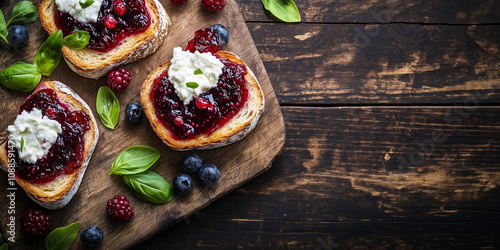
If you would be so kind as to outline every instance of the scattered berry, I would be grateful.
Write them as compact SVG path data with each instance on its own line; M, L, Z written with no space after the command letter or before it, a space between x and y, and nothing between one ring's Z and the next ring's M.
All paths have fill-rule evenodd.
M96 226L92 226L86 229L85 229L81 232L80 237L82 244L89 247L97 247L100 245L104 238L102 230L98 227Z
M24 232L28 235L34 237L39 237L44 235L48 230L50 226L51 221L51 217L42 211L37 209L30 209L24 213L21 217L21 224Z
M223 25L219 24L215 24L210 27L210 29L217 35L219 42L219 46L223 46L227 44L229 40L229 31Z
M192 184L192 180L190 176L186 174L182 173L183 174L179 174L173 178L173 188L177 193L181 194L185 194L189 193L192 189L193 185Z
M186 2L188 0L169 0L174 4L182 4Z
M134 215L134 212L129 202L125 196L121 195L115 195L112 199L108 200L107 205L107 213L113 218L117 220L126 221L130 220Z
M29 39L29 35L27 30L24 26L20 25L15 25L9 30L8 35L8 40L11 45L18 48L25 47L28 43Z
M123 67L120 67L108 73L108 75L107 84L110 89L116 93L123 91L128 85L130 83L131 79L131 73Z
M199 171L199 176L203 183L208 184L213 184L217 183L220 177L220 172L216 165L215 165L211 163L205 163Z
M202 167L202 163L203 163L201 158L199 155L192 153L188 153L190 154L187 154L183 157L182 166L185 171L189 173L192 173L196 172Z
M134 124L138 124L142 121L144 112L142 106L138 104L132 103L131 103L127 105L125 112L126 119L131 123Z
M202 0L202 5L208 10L213 12L220 11L225 7L226 3L226 1L224 0Z
M116 25L116 20L113 16L109 15L106 19L105 22L105 26L110 29L113 29Z
M114 3L114 9L116 13L118 16L122 16L124 15L126 11L126 7L124 2L120 0L119 0Z

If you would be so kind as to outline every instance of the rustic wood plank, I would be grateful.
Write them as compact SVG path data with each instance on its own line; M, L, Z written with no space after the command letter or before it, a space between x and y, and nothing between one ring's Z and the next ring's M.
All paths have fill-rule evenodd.
M187 248L205 247L212 248L290 248L321 249L322 243L344 248L367 247L371 249L400 248L490 248L499 245L500 205L500 117L497 107L481 107L477 109L462 109L450 107L379 107L321 108L283 107L287 131L287 141L281 154L266 173L143 244L139 245L135 249L160 247ZM414 152L425 154L422 162L409 159ZM405 158L410 164L401 164L399 157Z
M459 1L409 1L395 0L373 1L356 1L342 0L338 1L320 0L300 1L296 0L295 2L302 18L302 22L327 23L385 23L392 22L419 23L474 24L488 24L500 22L500 6L496 0L481 0L477 1L473 0ZM246 21L259 22L280 22L273 15L266 11L260 1L242 0L238 0L241 11Z
M272 162L283 146L285 139L285 131L282 113L263 64L247 27L234 1L229 0L224 12L214 13L207 11L196 2L189 2L181 6L176 6L169 2L164 3L172 21L170 33L161 47L153 54L139 61L125 66L132 74L132 80L127 89L117 95L121 109L118 124L114 130L106 129L98 119L100 138L78 192L67 206L62 209L48 212L53 217L52 229L78 221L82 221L82 228L97 225L104 231L106 239L101 247L105 249L120 249L132 246L197 210L206 206L270 168ZM176 195L172 201L163 205L147 203L134 196L130 189L125 185L119 176L108 176L113 161L120 152L133 145L148 145L160 150L161 158L150 168L171 183L176 174L183 172L180 167L182 157L187 152L177 152L164 145L145 120L138 127L127 123L124 114L125 105L132 102L138 103L141 85L151 71L172 57L172 49L177 46L184 47L198 29L208 27L215 23L223 23L231 32L231 41L223 48L240 56L252 70L260 82L266 102L266 109L253 132L237 143L217 149L198 152L206 162L216 163L221 171L221 179L217 185L207 187L193 174L194 187L190 195L182 196ZM99 87L106 84L105 77L95 80L82 78L71 71L63 60L57 69L49 76L41 80L58 80L65 83L72 88L87 102L97 119L96 106L96 98ZM36 22L29 25L32 46L18 51L13 51L10 46L0 47L1 70L18 61L32 62L38 48L48 35L44 30L38 29L40 23ZM0 85L0 107L5 118L0 121L0 131L5 131L8 125L13 122L20 106L29 94L10 90ZM105 211L105 202L117 194L123 194L127 196L135 211L135 217L126 223L118 223L109 218ZM31 242L18 226L16 232L15 243L9 242L11 248L39 249L43 248L43 239ZM26 209L35 205L21 189L16 190L16 202L15 215L17 220ZM0 193L4 198L7 194L7 173L0 171ZM0 219L4 233L10 216L5 209L0 215ZM0 199L0 206L9 207L9 199ZM80 249L84 246L77 241L72 247Z
M500 25L476 26L426 26L403 24L375 25L341 25L303 24L291 26L260 23L248 23L262 59L268 71L275 90L282 105L319 104L323 105L358 104L440 104L461 103L465 98L480 94L485 96L481 103L498 103L500 99L499 89L500 77L500 35Z

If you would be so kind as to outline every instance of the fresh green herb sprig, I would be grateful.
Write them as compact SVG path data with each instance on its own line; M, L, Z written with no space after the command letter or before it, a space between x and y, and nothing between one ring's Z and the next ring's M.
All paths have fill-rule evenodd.
M62 53L61 51L63 44L63 34L61 30L59 30L50 35L49 37L40 47L35 57L33 64L37 68L37 72L45 76L49 76L55 69L58 65L60 61Z
M90 39L90 34L86 31L81 30L77 30L77 31L64 37L63 41L63 45L71 49L77 50L82 49L86 47Z
M39 18L38 13L36 6L30 1L21 1L13 8L11 17L7 24L7 26L9 26L13 24L25 25L35 21Z
M274 16L281 20L285 22L300 22L301 20L300 14L293 0L262 0L262 2L265 8L266 9L271 12Z
M7 44L8 42L7 36L8 34L7 24L6 24L4 16L2 10L0 10L0 36Z
M80 2L79 3L82 8L83 9L84 9L92 5L95 1L93 0L86 0L84 3Z
M160 152L156 149L148 146L136 145L138 146L133 146L126 149L119 154L113 163L111 171L109 175L115 174L116 175L127 175L140 173L146 171L150 167L158 160L160 156Z
M173 199L173 189L171 185L162 177L156 173L148 170L141 173L130 175L124 175L123 180L128 187L131 188L132 192L139 198L145 201L156 204L163 204L169 202Z
M33 90L37 86L40 81L42 76L37 70L36 66L22 62L17 62L12 66L0 72L0 83L7 88L24 92L28 92Z
M200 85L199 84L195 82L187 82L186 85L187 87L195 89L196 88Z
M80 227L80 222L75 222L67 226L57 228L47 235L45 242L45 246L47 250L64 250L68 249L72 246L78 235Z
M118 99L110 88L106 86L103 86L99 88L96 101L96 106L97 112L104 126L111 129L114 129L118 122L119 115L120 111L120 107Z
M21 137L20 146L20 152L22 152L24 148L24 142L25 144L24 137Z
M151 147L147 146L138 145L127 148L119 154L113 163L111 170L109 174L122 175L123 180L127 186L131 189L136 196L144 201L156 204L163 204L169 202L173 199L173 188L164 178L148 169L159 159L160 155L159 151Z
M7 23L2 11L0 9L0 37L8 44L7 34L8 36L8 26L15 24L24 25L32 22L38 19L38 12L36 6L32 2L28 1L21 1L13 8L11 17Z
M56 68L60 62L62 53L61 50L63 45L67 46L74 49L78 47L85 47L88 43L87 37L90 37L87 31L79 31L69 35L64 38L61 30L58 30L49 36L45 42L40 47L35 57L33 64L18 62L6 69L0 72L0 84L1 84L10 89L26 92L30 92L37 86L41 79L42 75L49 76Z

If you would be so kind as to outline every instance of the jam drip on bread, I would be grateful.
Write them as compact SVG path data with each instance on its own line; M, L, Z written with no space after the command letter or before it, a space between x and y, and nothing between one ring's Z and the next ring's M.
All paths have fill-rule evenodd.
M41 110L43 115L50 119L58 121L61 124L62 132L58 137L55 143L51 147L46 155L33 164L25 162L19 159L18 151L14 149L14 154L16 175L32 183L41 184L49 183L59 176L65 174L72 174L78 167L83 159L84 147L84 133L90 129L89 123L90 117L82 111L72 111L64 104L60 102L55 91L51 89L44 89L36 92L27 98L21 107L19 113L23 111L29 112L34 108Z
M81 22L72 17L70 14L64 12L56 11L55 18L57 27L62 30L64 36L72 33L78 30L83 30L89 32L90 38L87 48L106 53L119 45L122 40L129 36L141 33L147 30L151 23L150 14L145 4L144 0L103 0L102 5L99 11L97 22Z
M154 80L153 86L153 90L149 96L152 101L157 115L164 126L172 132L174 138L179 140L195 138L203 134L209 135L232 119L240 110L245 104L248 98L248 91L246 84L245 76L247 73L245 65L241 65L222 57L218 56L219 47L218 38L210 28L196 30L194 39L189 41L186 50L192 52L196 51L203 52L210 52L220 60L224 65L222 69L222 73L219 77L217 85L206 91L186 104L179 98L175 90L168 77L168 71L163 72L159 77Z

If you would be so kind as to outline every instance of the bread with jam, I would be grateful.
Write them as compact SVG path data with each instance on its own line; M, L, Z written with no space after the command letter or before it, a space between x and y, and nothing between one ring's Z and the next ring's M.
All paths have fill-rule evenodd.
M218 79L217 86L213 87L194 98L188 103L180 100L169 79L168 73L171 66L171 61L166 62L151 72L143 84L141 90L141 103L153 129L163 142L174 150L209 149L220 147L239 141L249 134L256 126L264 110L265 104L264 96L258 80L252 71L238 56L231 52L218 50L218 46L213 46L217 42L208 29L202 29L196 32L195 40L203 36L205 40L212 40L212 47L200 49L204 52L210 52L224 64L221 74ZM186 50L199 50L199 46L192 45L198 42L191 40Z
M121 65L133 62L145 57L155 52L163 42L169 31L171 23L166 11L158 0L103 0L96 22L79 21L66 12L59 11L55 0L41 0L38 5L39 17L43 27L49 34L61 29L65 36L77 30L87 30L92 37L85 49L76 50L63 46L62 50L64 58L71 69L78 74L85 77L96 79L106 74L112 69ZM125 8L116 8L118 2Z
M77 191L84 175L98 140L99 134L97 124L90 108L80 96L63 83L55 81L41 82L34 91L21 106L18 116L24 112L34 112L35 108L40 111L44 117L59 123L61 127L61 132L57 134L57 138L52 144L45 155L32 163L20 159L20 154L23 150L23 146L19 148L15 145L12 133L2 138L0 149L0 161L4 168L9 171L9 177L13 174L18 185L23 188L30 198L43 207L50 209L59 209L67 205ZM33 132L36 136L38 132ZM23 143L27 145L29 141Z

